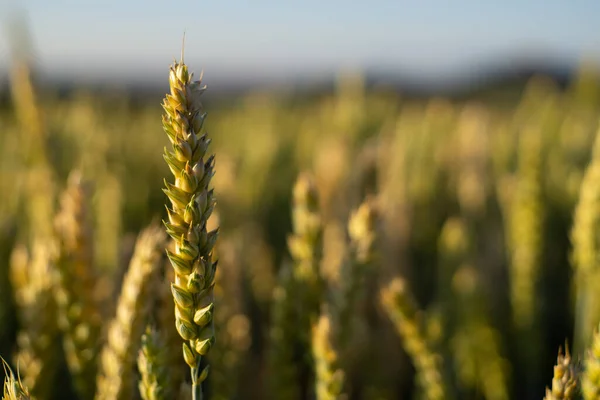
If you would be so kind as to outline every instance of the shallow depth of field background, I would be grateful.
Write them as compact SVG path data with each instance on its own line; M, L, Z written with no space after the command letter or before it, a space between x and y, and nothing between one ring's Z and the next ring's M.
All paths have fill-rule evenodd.
M215 189L221 234L218 244L222 291L217 300L217 340L208 392L213 399L269 398L267 360L273 293L281 266L288 261L287 238L291 231L291 192L300 171L314 174L325 222L323 269L336 269L348 215L367 195L377 199L380 214L376 260L364 283L367 295L355 309L359 321L348 376L351 399L419 398L411 362L378 300L383 278L399 274L408 281L422 311L428 341L441 356L452 388L460 399L540 399L551 381L558 348L568 342L574 359L582 359L600 320L597 264L585 279L579 276L573 227L585 174L598 133L600 113L600 35L597 28L600 7L590 0L569 6L558 2L505 2L495 6L466 2L449 6L438 0L422 6L381 1L354 5L336 1L281 4L267 1L253 5L150 2L58 2L29 1L18 7L3 5L0 53L0 355L9 360L14 353L19 312L8 277L11 250L38 228L28 223L26 173L37 164L34 149L43 149L59 191L74 167L93 183L94 258L102 293L115 292L130 257L135 235L155 218L164 218L163 178L169 174L161 153L168 140L161 127L161 100L168 87L168 65L179 56L185 31L185 60L193 72L205 72L207 127L216 155ZM592 201L581 222L594 265L599 258L597 202ZM40 118L30 115L27 104L21 104L25 69L30 69ZM588 178L588 191L600 191L600 179ZM33 119L41 125L42 136L31 135Z

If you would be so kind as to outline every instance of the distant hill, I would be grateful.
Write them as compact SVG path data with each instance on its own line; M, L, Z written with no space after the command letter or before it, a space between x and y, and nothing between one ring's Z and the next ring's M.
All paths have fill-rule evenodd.
M500 62L489 62L462 69L458 72L432 76L425 75L400 69L367 69L363 74L367 88L381 87L401 93L405 98L425 98L433 96L441 96L458 99L492 95L505 96L518 96L528 80L535 76L544 76L549 78L561 87L565 87L573 78L577 70L576 63L536 60L504 60ZM225 79L210 83L212 89L210 97L215 98L225 98L234 97L256 89L264 90L282 88L299 94L306 93L318 94L332 91L336 82L335 73L311 78L307 77L286 81L271 82L266 79L261 80ZM154 81L139 81L117 85L113 82L99 80L93 83L88 83L84 86L91 91L106 91L113 87L129 93L135 98L162 97L166 89L166 84L161 84ZM61 95L67 94L76 88L81 90L81 85L57 79L45 79L42 84ZM0 97L6 100L8 80L6 76L0 82Z

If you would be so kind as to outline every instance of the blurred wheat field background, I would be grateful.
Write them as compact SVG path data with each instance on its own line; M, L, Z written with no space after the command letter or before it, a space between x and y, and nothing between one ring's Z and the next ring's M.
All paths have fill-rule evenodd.
M600 267L600 130L600 80L592 69L583 68L565 89L543 77L533 78L513 99L407 99L388 89L366 86L360 75L341 75L333 92L306 96L272 91L248 93L230 101L211 101L210 90L203 96L206 126L215 158L214 191L217 201L206 229L220 228L213 255L219 259L210 314L216 339L202 365L211 365L202 389L207 399L539 399L600 399ZM73 91L59 96L36 84L29 64L15 55L11 69L10 92L0 112L0 352L35 399L191 399L188 367L182 354L170 286L172 270L165 254L166 234L156 220L167 219L163 187L170 170L161 153L170 142L162 130L160 97L131 98L124 92ZM7 369L6 399L25 398Z

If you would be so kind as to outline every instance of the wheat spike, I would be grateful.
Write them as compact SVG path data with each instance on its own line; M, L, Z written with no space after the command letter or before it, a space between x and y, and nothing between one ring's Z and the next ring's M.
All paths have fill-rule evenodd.
M374 247L376 236L376 214L375 205L372 200L366 200L351 214L348 224L348 232L350 240L348 252L342 264L338 284L340 288L334 288L332 310L336 334L337 347L341 350L345 348L351 333L352 318L356 313L356 306L364 295L364 281L370 264L374 256Z
M331 324L331 318L325 309L321 314L317 322L312 329L312 350L315 364L316 384L316 398L319 400L332 400L342 398L342 393L344 378L343 370L339 367L338 352L334 346L334 333Z
M560 348L556 364L554 367L554 372L551 389L546 388L546 394L543 400L572 400L576 399L579 392L578 381L578 374L567 347L564 354Z
M167 232L173 239L175 246L174 251L167 250L167 254L175 271L175 281L171 286L175 303L176 325L178 332L185 341L183 345L183 356L191 371L193 399L202 399L202 383L208 376L208 365L201 367L201 360L209 351L215 341L213 321L213 289L217 262L212 260L212 253L217 237L218 229L207 231L207 222L215 206L215 197L209 184L214 174L214 156L206 156L211 139L201 132L205 117L200 98L205 89L200 80L195 81L182 61L171 66L169 77L170 90L163 102L163 127L172 145L172 151L165 149L164 157L175 179L174 183L165 182L164 191L172 204L168 211L168 219L164 222Z
M138 385L139 391L143 400L166 400L172 398L174 393L170 390L167 348L162 340L160 333L148 326L142 336L141 343L137 363L141 378Z
M99 338L101 323L101 317L93 294L95 289L96 279L92 264L91 231L91 221L89 220L88 189L80 174L76 171L69 176L68 185L61 198L61 209L55 219L55 228L58 245L54 283L55 297L59 312L58 324L63 332L65 353L69 369L74 378L75 388L83 398L93 398L95 391L95 381L97 366L96 360L99 348Z
M151 225L139 235L132 259L124 279L116 311L116 315L109 325L107 342L102 351L100 358L100 373L97 380L97 388L96 399L101 400L131 399L134 392L134 365L140 338L150 313L151 296L157 286L159 269L162 258L162 252L166 238L164 232L159 226Z
M292 266L284 263L279 272L279 279L278 284L274 290L271 311L271 324L269 330L269 339L270 345L267 356L268 369L269 373L268 378L269 392L277 398L300 400L300 381L297 363L294 357L294 348L298 337L297 328L297 308L294 303L297 293L296 285L293 276Z
M60 339L58 327L56 323L56 306L53 295L51 273L54 268L51 264L52 250L49 245L38 242L34 245L31 260L24 247L18 246L14 249L11 259L11 279L15 292L15 298L19 313L19 318L22 328L17 337L18 349L15 359L23 376L23 382L31 391L32 395L41 398L48 398L52 395L52 391L60 354L60 347L55 344Z
M587 347L593 334L593 326L600 316L600 298L595 290L600 279L600 264L598 260L600 253L600 247L598 243L598 228L600 224L600 192L599 188L600 178L600 131L597 131L591 160L585 171L580 188L579 199L575 210L573 226L571 234L573 244L572 261L575 274L577 294L577 309L575 329L575 349Z
M581 389L584 400L595 400L600 398L600 330L596 330L593 336L592 343L587 353L584 363L584 370L581 376Z
M2 400L30 400L32 399L26 386L21 381L20 377L16 377L11 369L4 359L1 359L4 367L5 377L3 388L3 395Z
M313 179L309 174L303 173L298 178L293 189L293 201L292 218L294 234L288 238L288 245L291 255L295 262L294 270L294 276L299 285L305 287L307 313L315 318L318 313L322 286L319 270L319 266L322 250L322 223L319 209L318 196Z
M381 302L386 312L392 321L399 335L404 343L404 348L411 357L417 372L417 381L427 400L448 399L450 395L443 379L440 356L434 353L425 339L425 335L419 323L419 312L405 281L400 278L395 278L381 293Z

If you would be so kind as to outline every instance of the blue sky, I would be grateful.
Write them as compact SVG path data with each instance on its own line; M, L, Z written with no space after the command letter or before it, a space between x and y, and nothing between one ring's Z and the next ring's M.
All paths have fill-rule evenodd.
M581 59L585 56L600 59L600 0L493 1L425 0L421 1L365 0L360 2L335 0L273 1L262 0L248 1L214 0L210 1L98 0L0 0L0 22L3 26L0 37L0 68L7 63L8 51L5 26L7 18L16 3L25 10L34 42L36 60L47 74L71 75L81 77L152 75L160 73L180 53L182 34L186 31L186 60L195 69L205 68L206 75L264 77L279 77L293 74L308 75L345 69L386 68L401 68L426 74L436 74L467 67L480 61L517 52L522 55L530 52L554 55L571 59Z

